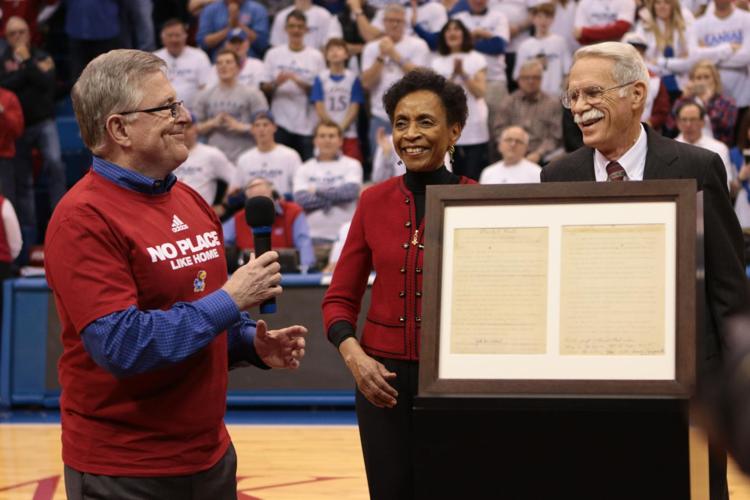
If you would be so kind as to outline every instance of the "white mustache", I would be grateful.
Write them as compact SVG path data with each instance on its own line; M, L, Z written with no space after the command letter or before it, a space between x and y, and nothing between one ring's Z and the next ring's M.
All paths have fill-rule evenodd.
M597 109L593 108L581 114L574 114L574 122L579 125L580 123L597 119L604 117L604 113Z

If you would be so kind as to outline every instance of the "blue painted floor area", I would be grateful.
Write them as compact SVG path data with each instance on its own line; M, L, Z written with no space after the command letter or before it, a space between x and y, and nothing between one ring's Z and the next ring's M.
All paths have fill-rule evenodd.
M32 410L22 409L16 409L12 410L4 409L0 409L0 424L60 424L60 413L58 410L36 409Z
M243 424L256 425L357 425L354 409L318 409L302 410L296 409L294 410L230 410L226 412L225 423L231 425Z
M249 410L228 410L225 419L226 424L234 425L356 425L356 416L354 410L348 409L313 408L303 410L299 409L289 410L276 409L272 410L261 410L257 409ZM0 424L60 424L60 414L58 410L18 409L12 410L0 410Z

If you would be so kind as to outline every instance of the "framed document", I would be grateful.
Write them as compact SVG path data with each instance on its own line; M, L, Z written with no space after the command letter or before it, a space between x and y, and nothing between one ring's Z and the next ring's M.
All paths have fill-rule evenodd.
M606 183L557 183L526 185L475 185L429 186L427 192L427 213L430 219L425 234L424 289L419 396L460 395L574 395L690 397L695 376L696 272L699 259L697 235L702 232L702 205L694 180Z

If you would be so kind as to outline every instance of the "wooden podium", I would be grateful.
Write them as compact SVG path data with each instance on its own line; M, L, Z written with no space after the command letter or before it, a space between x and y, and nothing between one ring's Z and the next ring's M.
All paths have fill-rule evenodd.
M702 199L693 180L620 183L559 183L551 185L428 187L427 210L431 219L426 235L423 325L419 391L414 407L416 497L427 499L708 499L707 449L690 438L689 407L695 384L696 328L702 321ZM622 267L610 272L609 261Z

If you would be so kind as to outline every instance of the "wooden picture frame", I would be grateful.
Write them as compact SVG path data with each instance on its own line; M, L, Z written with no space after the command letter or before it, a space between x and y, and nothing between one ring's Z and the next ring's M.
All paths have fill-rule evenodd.
M642 396L690 398L695 380L695 357L697 318L702 306L697 297L696 277L702 272L702 196L693 180L650 181L610 183L580 182L518 185L457 185L428 187L425 245L419 396L470 396ZM576 240L584 230L614 241L621 237L620 230L636 231L638 241L662 243L654 259L664 263L654 282L662 285L655 297L665 296L662 321L664 335L655 335L655 345L664 345L663 349L650 350L641 343L617 344L610 350L602 347L602 339L578 339L569 317L570 306L560 306L570 287L575 252L569 248L588 248L589 240ZM477 287L488 292L477 295L454 268L477 270L485 258L493 259L492 252L485 252L476 260L468 242L483 242L485 236L502 248L509 234L523 233L530 227L535 235L547 234L547 283L555 283L555 272L558 276L557 288L549 285L542 294L547 297L545 342L543 351L503 352L508 345L524 350L528 345L493 337L496 323L482 324L487 308L481 299L502 289L509 279L483 280ZM453 327L454 318L468 318L474 328ZM478 314L467 305L479 296ZM470 331L492 332L487 339ZM644 331L662 332L660 328L643 327ZM488 345L500 350L482 351ZM544 256L544 248L535 253ZM647 234L656 230L653 239Z

